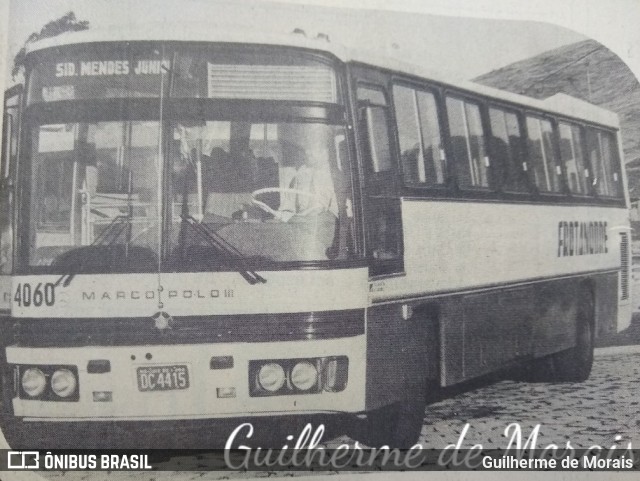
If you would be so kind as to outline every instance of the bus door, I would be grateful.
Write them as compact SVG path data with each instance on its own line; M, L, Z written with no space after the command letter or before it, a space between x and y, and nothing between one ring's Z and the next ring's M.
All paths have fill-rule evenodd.
M16 86L6 91L4 101L2 139L0 162L0 316L6 315L10 312L11 290L11 280L10 275L12 270L13 254L13 208L14 178L18 153L20 114L20 109L22 93L22 86Z
M363 203L367 254L370 261L370 273L371 277L403 273L403 253L401 213L397 179L397 164L394 153L390 114L391 110L388 93L384 83L373 79L375 72L356 70L357 123L361 164L364 177L363 190Z

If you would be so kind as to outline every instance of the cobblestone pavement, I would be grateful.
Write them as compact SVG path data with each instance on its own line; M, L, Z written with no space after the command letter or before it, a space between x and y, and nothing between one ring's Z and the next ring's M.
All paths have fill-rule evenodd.
M609 448L614 444L621 446L631 442L633 446L640 446L640 345L597 349L592 375L586 382L578 384L533 384L509 381L504 381L442 401L428 407L421 440L425 446L437 448L456 442L466 423L470 424L463 446L470 447L476 442L486 447L507 447L510 436L504 437L505 428L511 423L520 423L524 443L535 427L539 425L538 447L545 447L550 444L565 446L568 440L574 448L586 448L597 445Z
M425 448L440 448L456 443L467 423L469 424L462 446L469 448L477 442L487 448L507 447L510 437L504 437L505 428L512 423L519 423L524 443L538 424L537 447L544 447L554 444L564 447L568 440L574 448L587 448L597 444L608 450L614 444L622 448L630 442L635 447L640 445L640 346L624 346L597 349L592 375L588 381L578 384L532 384L510 381L503 381L443 400L427 407L421 442ZM134 481L149 481L241 478L254 477L266 477L274 473L238 474L179 472L155 472L151 473L113 473L108 479ZM69 473L47 473L46 479L59 479L69 481L91 481L104 479L106 473ZM189 456L178 460L185 469L197 470L203 461ZM327 441L326 447L334 447L343 442L354 443L348 437L343 436Z

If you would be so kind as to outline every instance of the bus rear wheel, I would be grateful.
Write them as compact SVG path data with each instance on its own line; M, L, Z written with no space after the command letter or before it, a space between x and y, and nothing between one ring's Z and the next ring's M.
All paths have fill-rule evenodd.
M576 324L576 345L571 349L554 354L552 358L555 380L557 382L581 382L588 379L593 365L595 341L594 322L594 306L593 295L589 292L585 291L581 296L578 304Z
M576 320L576 341L574 347L536 360L529 369L527 379L532 382L581 382L587 380L591 372L594 356L595 339L594 320L594 300L592 292L588 289L584 289L578 298Z

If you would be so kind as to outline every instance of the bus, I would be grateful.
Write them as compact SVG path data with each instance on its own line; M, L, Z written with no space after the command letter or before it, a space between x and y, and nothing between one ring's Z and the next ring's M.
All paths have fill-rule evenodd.
M233 420L274 421L336 415L349 435L369 446L410 447L419 440L427 401L434 392L510 368L531 381L579 382L589 378L597 338L623 329L630 324L629 261L629 205L617 114L563 94L538 100L451 78L438 71L334 44L326 35L296 31L283 35L195 27L188 30L121 29L76 31L29 45L23 94L17 91L20 114L11 114L5 151L17 153L12 163L13 233L9 322L3 322L2 430L12 447L86 446L91 433L133 426L133 431L191 429Z

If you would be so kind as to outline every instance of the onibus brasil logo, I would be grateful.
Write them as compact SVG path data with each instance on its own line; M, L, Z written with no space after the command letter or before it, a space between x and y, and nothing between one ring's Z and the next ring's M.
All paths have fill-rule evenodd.
M7 456L7 469L39 469L40 464L39 461L39 451L8 451Z

